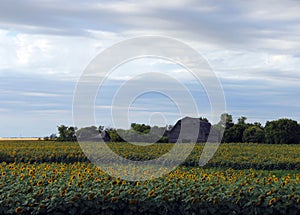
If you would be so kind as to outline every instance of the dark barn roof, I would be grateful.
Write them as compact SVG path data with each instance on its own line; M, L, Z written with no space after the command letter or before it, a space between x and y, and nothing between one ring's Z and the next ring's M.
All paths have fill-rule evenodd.
M170 130L168 138L169 138L169 142L174 143L178 141L179 142L206 142L210 131L211 125L209 122L203 121L198 118L186 117L183 118L177 121L173 128Z

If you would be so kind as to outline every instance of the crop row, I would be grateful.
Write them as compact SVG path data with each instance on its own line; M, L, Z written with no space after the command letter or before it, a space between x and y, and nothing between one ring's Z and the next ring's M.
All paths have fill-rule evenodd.
M299 212L300 208L300 174L290 173L279 174L260 170L237 170L229 169L225 170L179 167L163 177L157 179L141 181L128 181L112 177L103 172L91 163L43 163L39 164L17 163L9 163L2 162L0 166L0 213L29 213L33 214L50 213L76 214L81 213L91 214L100 213L124 213L128 214L145 213L161 214L178 213L199 213L214 214L218 212L242 214L247 213L270 214L274 213L291 214Z
M239 169L248 169L248 168L269 170L280 169L291 170L300 169L300 145L277 145L255 144L221 144L216 153L205 167L219 167ZM81 148L78 143L64 142L23 141L19 141L13 142L10 141L6 142L0 142L0 162L27 162L31 163L56 162L68 163L79 162L84 162L88 161L87 157L93 160L101 160L98 162L106 162L110 163L112 158L109 153L103 154L104 148L104 143L89 143L90 146L85 146ZM126 159L138 161L144 161L158 158L167 153L172 148L173 144L156 144L149 146L137 146L125 143L107 143L112 151ZM198 166L200 156L203 149L203 144L197 144L188 157L181 163L186 166ZM165 163L177 162L180 157L182 152L185 147L183 143L178 155L167 159ZM83 148L85 153L81 149Z

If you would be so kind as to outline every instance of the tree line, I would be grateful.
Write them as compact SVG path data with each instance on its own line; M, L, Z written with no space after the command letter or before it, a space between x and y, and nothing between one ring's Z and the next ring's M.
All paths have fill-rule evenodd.
M276 120L266 122L265 126L258 122L251 123L247 123L247 117L241 116L235 123L233 120L232 115L225 113L220 116L220 122L211 126L217 130L225 129L221 143L251 143L284 144L296 144L300 143L300 124L296 121L291 119L283 118ZM138 141L142 134L140 141L150 141L155 140L160 143L168 143L168 134L172 128L172 124L165 127L152 126L144 124L132 123L130 129L105 128L102 126L92 126L79 129L75 127L71 126L70 127L63 125L58 126L58 136L52 133L49 137L45 137L44 140L69 141L77 141L77 136L82 135L91 136L106 132L109 136L111 142L123 142L133 140ZM210 122L207 118L201 117L199 119L206 122Z
M248 142L256 143L279 144L295 144L300 143L300 124L296 121L291 119L283 118L276 120L266 122L265 127L258 122L250 123L246 123L247 117L243 116L239 118L236 123L233 122L232 115L226 113L222 114L220 122L214 126L217 130L221 125L225 129L222 140L223 143L250 143Z

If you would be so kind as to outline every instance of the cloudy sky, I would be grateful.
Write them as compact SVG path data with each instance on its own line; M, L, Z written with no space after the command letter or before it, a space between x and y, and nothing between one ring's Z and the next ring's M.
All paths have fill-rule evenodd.
M45 136L56 132L56 126L61 124L72 125L72 103L74 90L83 71L93 58L107 48L126 39L147 35L156 35L174 38L197 50L209 63L223 87L228 112L236 118L240 116L247 116L249 122L258 121L264 123L269 120L285 117L300 121L300 84L300 1L296 0L210 1L189 0L141 1L104 1L88 0L84 1L48 0L43 1L33 0L1 0L0 8L0 137L18 136ZM119 67L103 87L103 94L98 96L95 102L97 123L113 127L110 114L111 101L119 86L139 74L140 71L171 73L187 87L195 98L200 114L210 118L209 101L202 86L194 83L188 72L179 66L163 60L155 59L140 59ZM177 113L176 104L166 97L156 93L150 93L137 98L130 107L130 121L148 123L150 114L159 113L164 115L164 122L172 124L181 116Z

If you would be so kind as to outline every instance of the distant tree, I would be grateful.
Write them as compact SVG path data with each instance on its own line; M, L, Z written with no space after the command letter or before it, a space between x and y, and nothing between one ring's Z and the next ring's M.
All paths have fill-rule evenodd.
M232 142L234 143L243 142L243 134L246 129L247 129L248 125L244 124L236 124L231 127L225 130L223 138L223 142L227 142L228 143Z
M247 124L245 122L247 119L248 118L244 116L240 116L242 117L238 118L238 124Z
M248 142L259 143L263 143L265 139L264 130L261 128L255 125L254 125L245 129L243 133L243 139L242 137L243 142Z
M225 113L221 115L221 122L224 123L226 129L232 127L234 125L232 115L228 114L229 113Z
M217 134L218 133L219 138L222 138L222 142L227 142L231 140L232 139L231 135L228 131L234 124L232 119L232 115L231 115L227 113L222 113L220 117L220 121L217 124L213 125L214 132ZM222 136L223 133L223 138Z
M68 127L64 125L60 125L62 126L58 126L59 137L56 139L59 141L75 141L77 140L76 135L76 129L78 128L74 127Z
M209 120L208 119L204 117L200 117L200 119L199 117L200 121L208 122L209 124Z
M245 130L249 127L249 124L245 124L247 123L245 122L247 118L242 116L243 117L238 118L238 122L237 124L233 124L231 115L227 115L228 120L226 122L226 126L222 141L223 142L229 143L232 142L234 143L243 142L243 134Z
M100 133L104 131L104 126L98 126L98 130Z
M165 130L170 131L171 131L173 127L173 125L167 125L167 129Z
M291 119L282 118L284 119L280 119L272 121L267 121L267 122L265 126L265 133L266 143L273 144L291 144L300 143L300 125L295 121Z
M77 128L72 126L68 128L67 133L67 140L65 141L74 141L72 142L77 141L76 134L76 132Z
M151 128L151 126L149 125L134 123L132 123L131 126L132 129L140 133L145 133L143 134L149 133L149 132Z
M118 129L111 128L109 128L105 131L107 131L111 139L109 140L112 142L124 142L124 141L120 135L119 134L117 130ZM120 130L119 131L120 133Z
M66 141L67 137L67 135L68 127L64 125L60 125L59 127L58 125L58 132L59 134L58 141Z
M261 124L260 122L255 122L251 125L258 127L262 129L264 129L264 128Z

